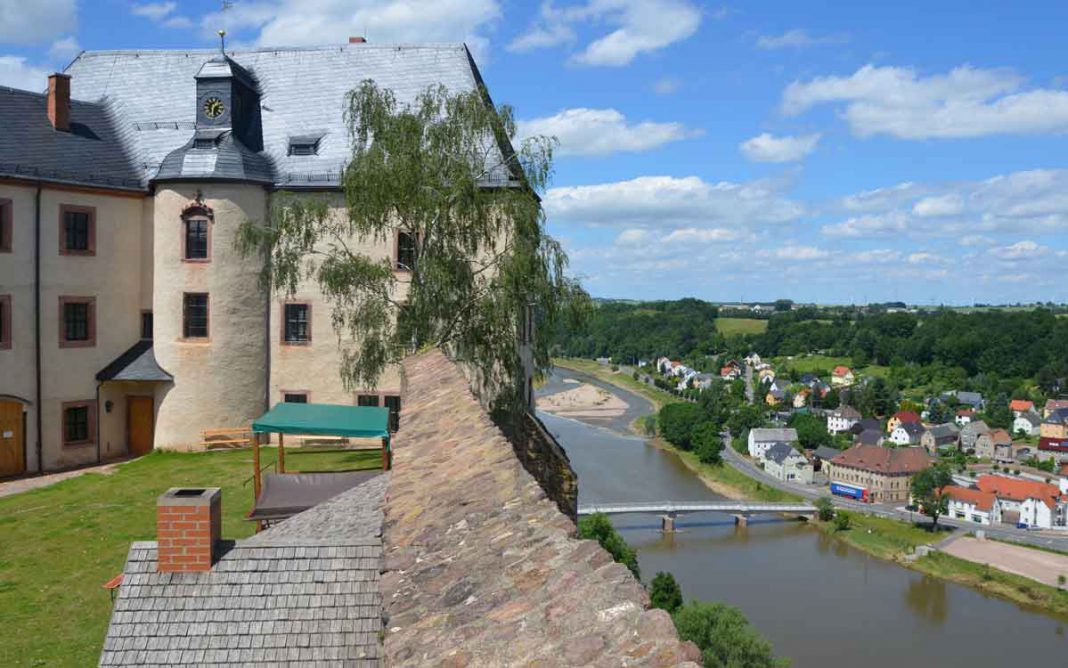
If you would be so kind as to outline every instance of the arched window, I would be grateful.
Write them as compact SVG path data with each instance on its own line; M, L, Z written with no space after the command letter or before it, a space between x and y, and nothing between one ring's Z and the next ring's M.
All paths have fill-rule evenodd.
M213 221L213 210L203 203L202 195L198 192L195 200L189 203L182 211L182 260L189 262L210 262L211 242L211 228Z

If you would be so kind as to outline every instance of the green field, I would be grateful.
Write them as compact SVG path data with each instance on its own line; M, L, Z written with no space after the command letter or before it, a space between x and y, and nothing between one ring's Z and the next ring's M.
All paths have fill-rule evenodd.
M786 371L793 368L800 373L810 373L816 371L821 371L829 373L838 365L851 366L853 360L849 357L836 357L820 355L807 355L794 357L790 359L784 357L775 358L771 361L778 371ZM855 374L885 377L889 372L889 367L876 365L868 366L854 369Z
M222 487L223 537L230 539L251 536L255 526L243 518L252 507L252 484L245 482L252 474L252 455L249 449L209 453L154 453L122 465L110 475L92 473L0 500L0 614L5 640L0 646L0 666L88 666L97 664L111 612L110 594L100 586L122 570L131 541L154 539L156 497L171 486ZM377 468L382 464L379 451L304 452L287 448L286 470L339 470ZM275 461L275 448L264 448L262 464Z
M763 319L735 318L717 318L715 322L716 331L727 337L742 335L763 334L767 329L769 320Z

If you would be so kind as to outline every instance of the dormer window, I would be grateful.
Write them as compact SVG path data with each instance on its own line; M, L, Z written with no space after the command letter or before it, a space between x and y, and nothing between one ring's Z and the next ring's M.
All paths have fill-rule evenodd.
M215 143L213 139L209 138L198 138L194 140L194 149L209 150L215 148Z
M308 156L317 155L321 136L303 136L299 137L290 137L289 144L288 155L293 156Z

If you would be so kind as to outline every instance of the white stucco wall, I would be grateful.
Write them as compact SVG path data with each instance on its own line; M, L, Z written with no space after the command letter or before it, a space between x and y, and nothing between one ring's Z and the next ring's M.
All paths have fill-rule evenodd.
M41 310L42 406L29 406L27 444L30 471L36 470L34 410L41 409L43 463L46 470L72 467L97 461L96 438L90 444L67 448L62 445L62 402L96 400L95 374L139 339L142 250L141 243L143 196L131 196L46 187L41 192ZM14 200L14 254L0 256L0 293L12 293L14 347L0 353L0 394L16 394L33 400L35 390L33 284L34 187L0 185L0 197ZM59 347L59 296L95 297L96 343L92 347L63 348ZM91 256L60 255L60 205L88 206L96 208L95 254Z
M258 284L263 259L256 257L243 258L234 247L235 232L244 220L265 221L267 196L260 186L200 183L158 185L154 205L154 240L153 310L155 323L154 350L159 365L174 376L174 383L158 387L156 395L157 413L155 448L167 449L192 449L200 443L203 428L237 428L246 426L266 408L267 370L267 295ZM210 263L182 262L182 211L201 190L206 204L215 211L210 233ZM187 292L209 293L209 336L208 340L183 340L183 295Z

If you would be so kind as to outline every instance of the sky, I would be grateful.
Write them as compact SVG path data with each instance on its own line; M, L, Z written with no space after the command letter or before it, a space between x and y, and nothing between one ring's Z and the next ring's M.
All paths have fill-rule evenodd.
M82 49L201 48L217 45L216 31L224 26L231 46L273 46L342 43L355 34L376 43L464 41L471 49L495 101L515 107L521 137L546 134L558 138L554 179L543 199L550 232L562 241L571 258L571 270L595 297L640 299L696 297L717 301L790 299L820 303L903 301L916 304L1068 302L1068 73L1063 29L1068 23L1068 2L900 1L892 3L651 0L239 0L229 3L207 0L0 0L0 84L40 90L49 71L61 69Z

